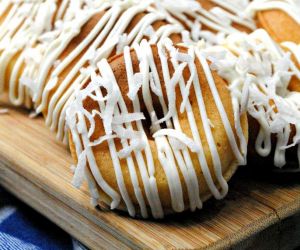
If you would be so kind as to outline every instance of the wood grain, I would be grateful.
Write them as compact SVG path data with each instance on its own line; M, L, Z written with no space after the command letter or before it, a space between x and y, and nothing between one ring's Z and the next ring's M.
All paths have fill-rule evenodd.
M70 184L72 176L70 168L72 160L66 147L55 140L54 135L44 126L42 118L30 119L25 111L20 110L9 107L9 113L0 116L0 184L15 195L51 220L92 249L102 248L107 249L163 249L186 248L191 249L198 248L222 249L226 248L243 249L274 249L278 248L289 249L300 244L300 192L299 175L285 176L262 172L263 168L247 166L241 169L230 183L231 188L228 196L223 201L216 201L212 200L204 204L204 209L195 213L185 213L174 216L170 216L161 221L148 221L132 219L122 213L96 209L91 206L87 187L83 186L80 190L76 189Z

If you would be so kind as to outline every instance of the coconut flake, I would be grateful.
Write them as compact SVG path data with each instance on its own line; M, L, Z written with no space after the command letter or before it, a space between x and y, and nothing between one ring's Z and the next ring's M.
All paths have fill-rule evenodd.
M140 138L142 137L142 133L140 131L136 131L130 128L124 128L123 126L117 125L113 125L113 131L117 134L118 138L125 139L129 139Z
M119 38L116 48L116 54L118 54L122 53L125 47L126 45L127 47L128 41L128 35L125 33L123 33L123 34L119 36Z
M154 44L158 39L157 35L152 25L149 26L144 30L143 34L149 38L149 40L148 38L150 44Z
M248 105L249 97L249 86L252 79L252 77L251 75L247 75L247 77L244 83L244 85L242 89L240 105L241 106L240 110L241 114L245 113Z
M72 181L72 185L76 187L76 188L80 188L84 180L85 175L86 161L86 152L84 151L83 150L79 156L77 165L75 171Z
M219 7L214 7L209 10L214 16L215 16L219 19L220 19L221 22L227 26L231 25L231 21L229 13L223 9Z
M45 88L46 93L47 92L53 89L57 86L58 81L58 77L52 77L48 83Z
M29 118L32 119L33 119L39 116L40 113L36 112L37 111L32 111L31 113L30 111Z
M119 124L130 123L135 121L144 120L145 118L144 114L142 113L128 113L126 114L114 115L112 122L114 124Z
M187 65L187 64L188 63L184 62L177 67L173 75L173 76L168 84L166 82L166 86L168 98L168 107L169 109L167 114L161 119L155 122L155 124L159 124L164 122L168 120L176 114L176 96L175 89L176 85L182 77L183 73L183 71Z
M144 149L146 144L144 140L141 138L130 139L130 144L129 146L124 148L118 152L118 155L120 159L123 159L129 157L132 152L136 150L140 151L140 150Z
M110 134L112 130L111 125L112 127L112 123L114 110L117 106L118 101L120 96L120 94L118 90L114 85L111 89L107 88L109 98L106 103L104 112L103 113L103 123L107 134Z
M179 50L173 50L171 53L171 57L175 60L182 62L184 62L188 63L188 64L193 62L193 58L188 54L180 52L177 51Z
M178 150L178 151L186 149L186 148L185 144L184 144L177 139L173 137L169 137L169 141L172 146L172 147L174 150Z
M150 83L150 87L153 93L155 93L157 96L162 97L162 93L161 89L157 87L158 85L158 83L156 83L154 75L151 71L149 75Z
M20 84L21 84L27 87L32 91L34 91L36 89L36 85L34 81L34 80L29 77L25 76L21 76L19 80Z
M189 148L192 152L199 153L200 151L200 147L195 141L190 138L185 134L184 133L174 129L161 129L159 130L153 134L153 138L159 137L162 136L168 136L174 138L178 140Z
M195 21L192 26L191 29L191 36L194 41L195 41L199 40L201 27L201 23L195 20Z
M134 100L137 95L137 94L143 83L143 74L141 73L135 73L133 76L134 83L130 84L129 87L129 91L127 95L128 96L130 100Z
M97 146L104 142L105 141L112 139L117 138L117 135L114 135L110 134L108 135L102 136L96 140L92 142L90 142L89 146L92 147Z

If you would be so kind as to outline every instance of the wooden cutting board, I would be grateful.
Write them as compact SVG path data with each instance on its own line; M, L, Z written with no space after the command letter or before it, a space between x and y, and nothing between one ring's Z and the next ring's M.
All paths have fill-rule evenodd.
M80 190L76 189L70 184L72 176L70 168L72 160L66 147L55 140L55 136L46 128L42 118L29 119L27 112L9 106L9 113L0 115L0 184L19 198L48 218L89 247L95 249L103 248L108 249L172 249L176 248L187 249L199 248L222 249L226 248L243 249L289 249L300 245L300 174L284 175L272 174L262 171L263 168L249 166L241 168L230 183L231 188L228 196L222 201L211 200L205 204L204 209L195 213L187 213L171 216L162 221L148 221L131 219L122 213L107 211L91 207L87 187L83 186Z

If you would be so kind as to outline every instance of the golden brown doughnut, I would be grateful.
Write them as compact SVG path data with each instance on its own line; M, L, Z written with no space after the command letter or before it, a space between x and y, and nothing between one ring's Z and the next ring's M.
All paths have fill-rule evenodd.
M235 171L237 166L237 160L230 145L230 140L226 135L226 131L208 83L207 76L203 69L199 60L195 58L195 63L203 95L206 110L211 126L213 136L222 165L222 173L225 179L229 180L232 175ZM151 122L145 105L145 101L140 101L140 108L146 119L143 123L143 126L147 135L147 139L152 152L155 169L155 177L159 196L163 212L170 213L176 212L172 206L172 201L174 202L170 195L170 184L158 157L158 149L150 129ZM96 166L104 179L109 186L119 194L120 192L117 181L118 177L115 175L114 166L107 142L105 141L99 145L92 148L96 162ZM126 65L123 54L113 57L108 61L119 87L129 113L134 112L132 102L127 96L129 90L128 81L126 74ZM221 189L217 183L213 160L210 151L203 125L203 120L201 119L195 93L191 86L189 97L195 119L207 161L208 167L212 175L213 181L218 189ZM217 91L221 99L230 123L230 127L235 135L234 143L239 144L239 140L235 131L234 124L234 117L232 108L231 97L225 81L213 72L212 74ZM141 214L138 201L136 197L127 164L125 159L121 159L120 162L125 185L128 194L134 206L134 211L129 211L131 215ZM205 179L196 153L189 151L199 185L199 189L201 200L205 200L212 195ZM181 127L187 137L192 138L193 137L187 114L179 112L182 101L182 97L178 84L175 89L176 95L176 108ZM168 102L167 92L163 78L162 67L163 62L160 59L157 47L153 45L151 48L154 60L163 88L163 96L165 101ZM190 207L186 184L177 164L175 165L179 173L180 181L183 190L182 194L184 201L184 207L178 208L177 212L185 210ZM100 137L105 135L103 122L98 116L95 119L95 129L89 140L93 141ZM146 197L144 183L137 165L137 161L134 157L134 162L139 184L148 210L150 209L150 204ZM97 102L88 97L82 103L85 110L90 113L96 110L100 111ZM156 95L152 92L153 104L154 109L158 114L158 119L163 118L162 107ZM133 72L139 72L139 60L135 51L130 49L130 54L132 62ZM73 140L75 132L71 128L70 145L70 149L75 160L80 157L76 151L77 145L75 145ZM97 202L103 201L107 204L111 204L112 200L97 184L101 199ZM240 117L243 134L247 140L247 119L245 114ZM190 72L186 67L182 74L186 82L190 77ZM119 139L115 139L115 143L117 150L122 150L122 145ZM120 209L129 209L121 198L121 203L116 206ZM171 65L170 56L168 56L168 67L172 75L175 71ZM188 50L184 47L177 47L182 54L187 54ZM153 217L162 217L163 214L152 212ZM140 100L143 100L141 88L137 94ZM83 87L83 89L87 88L90 83L86 82ZM137 129L136 124L133 124L134 129ZM91 127L87 123L87 130ZM147 217L144 212L142 216ZM88 171L91 172L91 165ZM164 122L161 126L165 127Z

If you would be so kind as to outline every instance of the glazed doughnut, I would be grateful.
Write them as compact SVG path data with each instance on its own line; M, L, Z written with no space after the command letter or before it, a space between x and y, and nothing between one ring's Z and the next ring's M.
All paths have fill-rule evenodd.
M265 29L274 40L279 43L284 50L288 51L292 54L291 58L294 64L291 69L294 73L289 82L288 88L292 93L293 99L299 98L298 94L292 91L300 92L300 62L298 45L300 42L300 2L296 0L263 0L265 1L258 0L254 0L248 7L246 11L247 12L256 17L257 26ZM291 132L284 136L290 140L282 140L289 144L298 145L297 139L299 129L294 123L291 127ZM297 156L298 160L298 168L300 168L300 151L299 147L295 150L291 146L289 151L293 150L297 153L292 154ZM293 110L296 111L299 106L297 101L293 106L294 106ZM257 135L258 131L250 131L250 134ZM280 139L273 138L273 144L275 144ZM285 161L281 163L277 162L276 166L282 166ZM274 155L275 157L277 152L281 151L277 149ZM292 99L290 96L286 99ZM299 112L295 112L296 115ZM257 127L254 124L253 127ZM263 156L269 155L267 154Z
M290 84L292 77L296 77L299 81L299 70L290 57L290 54L284 51L269 35L265 30L259 29L249 35L235 34L227 37L223 45L216 48L209 48L210 58L213 62L213 67L217 70L218 74L231 83L230 87L233 91L237 91L236 95L245 98L239 102L244 103L249 115L253 118L249 120L249 135L251 135L250 141L255 141L254 146L257 153L262 157L273 156L275 166L281 168L287 164L286 152L292 150L296 152L295 156L300 160L300 142L299 138L300 130L300 92L292 91L288 88ZM284 44L291 50L297 51L297 47L293 46L289 43ZM300 163L298 162L296 167L300 168Z
M140 45L135 44L134 49L124 48L124 53L109 60L103 59L98 63L90 81L82 83L82 89L77 92L75 100L68 108L67 113L68 126L71 132L70 141L71 152L78 164L76 168L73 183L79 187L88 171L88 176L96 204L102 201L112 208L127 210L131 216L140 215L145 218L150 214L155 218L162 218L165 213L181 212L189 208L193 211L202 207L202 203L212 195L219 200L226 195L228 188L227 181L232 175L238 165L245 164L245 156L247 144L247 119L245 113L236 117L233 109L231 96L225 81L216 74L211 72L208 64L201 50L192 46L188 47L173 47L171 40L166 40L154 46L143 40Z

